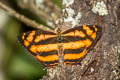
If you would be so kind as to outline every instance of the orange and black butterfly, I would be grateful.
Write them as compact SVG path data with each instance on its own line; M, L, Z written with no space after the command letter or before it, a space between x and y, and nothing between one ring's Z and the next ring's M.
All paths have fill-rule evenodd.
M58 53L59 49L59 44L62 44L63 52L64 65L65 64L79 64L81 59L87 54L87 52L91 50L95 44L100 38L102 34L102 28L96 25L82 25L84 26L80 26L69 29L63 32L62 32L59 27L56 33L54 33L49 31L39 30L35 30L23 33L24 34L19 35L18 39L20 43L21 44L39 61L46 67L50 67L55 66L59 64L59 57Z

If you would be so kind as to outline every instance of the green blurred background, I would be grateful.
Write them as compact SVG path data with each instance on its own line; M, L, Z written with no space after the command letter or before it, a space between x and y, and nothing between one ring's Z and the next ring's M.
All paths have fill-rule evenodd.
M2 10L0 8L0 80L37 80L41 79L43 75L45 75L47 71L42 69L44 68L42 66L37 60L35 60L33 56L30 55L28 51L19 44L17 38L19 34L28 31L33 30L33 28L29 27L25 24L19 21L13 17L10 16ZM26 16L37 21L40 24L46 25L46 23L37 18L37 16L33 14L26 10L24 10L18 7L15 1L16 0L10 0L9 3L10 4L12 5L13 9L20 13L21 13ZM59 0L53 0L54 4L57 4L60 8L61 2L60 0Z

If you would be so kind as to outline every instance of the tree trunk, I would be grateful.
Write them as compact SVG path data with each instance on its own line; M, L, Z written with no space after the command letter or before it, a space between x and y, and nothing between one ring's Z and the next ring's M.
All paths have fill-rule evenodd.
M44 76L42 80L50 79L51 80L112 80L119 79L120 72L118 67L120 66L119 64L120 62L120 0L104 0L104 2L101 0L63 0L63 7L62 12L63 10L63 15L62 20L63 18L62 26L64 25L65 28L72 27L73 27L76 25L90 24L91 25L98 25L102 27L102 36L95 46L87 55L81 62L81 65L74 66L68 66L67 68L63 69L57 68L48 70L48 76ZM93 7L97 6L97 5L101 4L105 9L104 8L102 12L99 11L100 10L99 8L97 13L95 10ZM73 21L67 20L71 18L72 18ZM106 13L105 11L106 9ZM73 22L75 21L75 23Z

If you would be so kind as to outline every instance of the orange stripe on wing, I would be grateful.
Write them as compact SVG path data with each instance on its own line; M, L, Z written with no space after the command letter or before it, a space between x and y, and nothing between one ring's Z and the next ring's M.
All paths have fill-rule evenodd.
M55 61L59 59L57 55L51 55L43 57L44 56L37 55L36 58L40 61L47 62L51 61Z
M88 39L82 41L85 43L86 47L89 47L92 43L92 41Z
M87 35L90 35L94 32L88 27L90 26L83 25L83 29L86 30Z
M57 44L49 44L45 45L33 45L30 47L30 51L35 53L38 52L46 52L50 51L57 50Z
M57 44L47 44L45 45L33 45L30 47L30 51L34 53L39 52L47 52L51 51L56 50L58 49ZM85 42L81 41L77 41L75 42L63 43L63 48L66 49L77 49L81 47L84 47L85 46Z
M66 61L65 60L64 65L69 64L75 64L73 65L78 64L80 63L80 59L79 61L75 62L77 61L72 62L70 61Z
M85 35L82 31L77 30L64 34L64 36L69 36L78 37L76 36L81 37L85 37Z
M30 33L29 34L27 38L27 41L32 42L33 38L34 34L35 36L35 31L33 31Z
M64 55L64 59L66 60L69 59L67 60L78 59L83 58L87 52L87 50L85 48L84 51L78 54L70 53L68 53Z
M63 43L63 48L66 49L78 49L85 46L88 47L92 44L92 43L93 42L88 39L84 40L81 40L74 42Z
M80 40L80 41L73 42L63 43L63 48L66 49L77 49L85 46L85 43L84 42Z
M66 49L78 49L85 46L88 47L92 44L92 43L93 42L88 39L84 40L82 40L73 42L63 43L63 48ZM39 52L47 52L51 51L56 50L58 49L57 44L47 44L45 45L33 45L30 47L30 51L34 53Z
M56 37L56 35L43 34L39 34L41 35L37 35L34 41L37 43L38 42L42 40L45 40L49 38Z
M93 39L97 38L96 37L96 32L92 34L91 37Z
M58 63L52 63L54 64L49 64L50 66L54 66L60 64Z
M28 47L30 45L29 41L25 40L24 39L24 43L25 47Z
M36 45L32 45L30 48L30 51L34 53L37 53L37 46Z

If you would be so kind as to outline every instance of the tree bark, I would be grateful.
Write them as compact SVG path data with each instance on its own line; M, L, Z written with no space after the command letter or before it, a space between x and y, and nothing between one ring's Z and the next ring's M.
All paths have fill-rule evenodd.
M81 65L73 66L66 67L65 69L55 68L57 69L50 69L48 70L49 76L44 76L42 80L50 79L51 80L115 80L120 79L120 67L119 69L120 63L119 65L120 61L120 1L118 0L104 0L104 1L104 3L108 11L108 14L101 16L100 14L96 14L92 11L93 5L96 5L98 1L99 2L103 1L103 0L71 0L71 3L69 0L65 0L69 2L67 4L63 3L63 21L62 26L66 27L66 28L70 27L74 27L74 26L79 24L80 25L86 24L95 25L93 24L98 25L102 27L102 36L98 43L95 46L87 55L81 62ZM68 20L69 21L65 21L70 17L74 18L77 22L76 24L75 24ZM70 8L76 12L70 15L67 9L71 9ZM75 19L78 13L82 14L81 15L78 20ZM63 1L64 3L64 0Z

